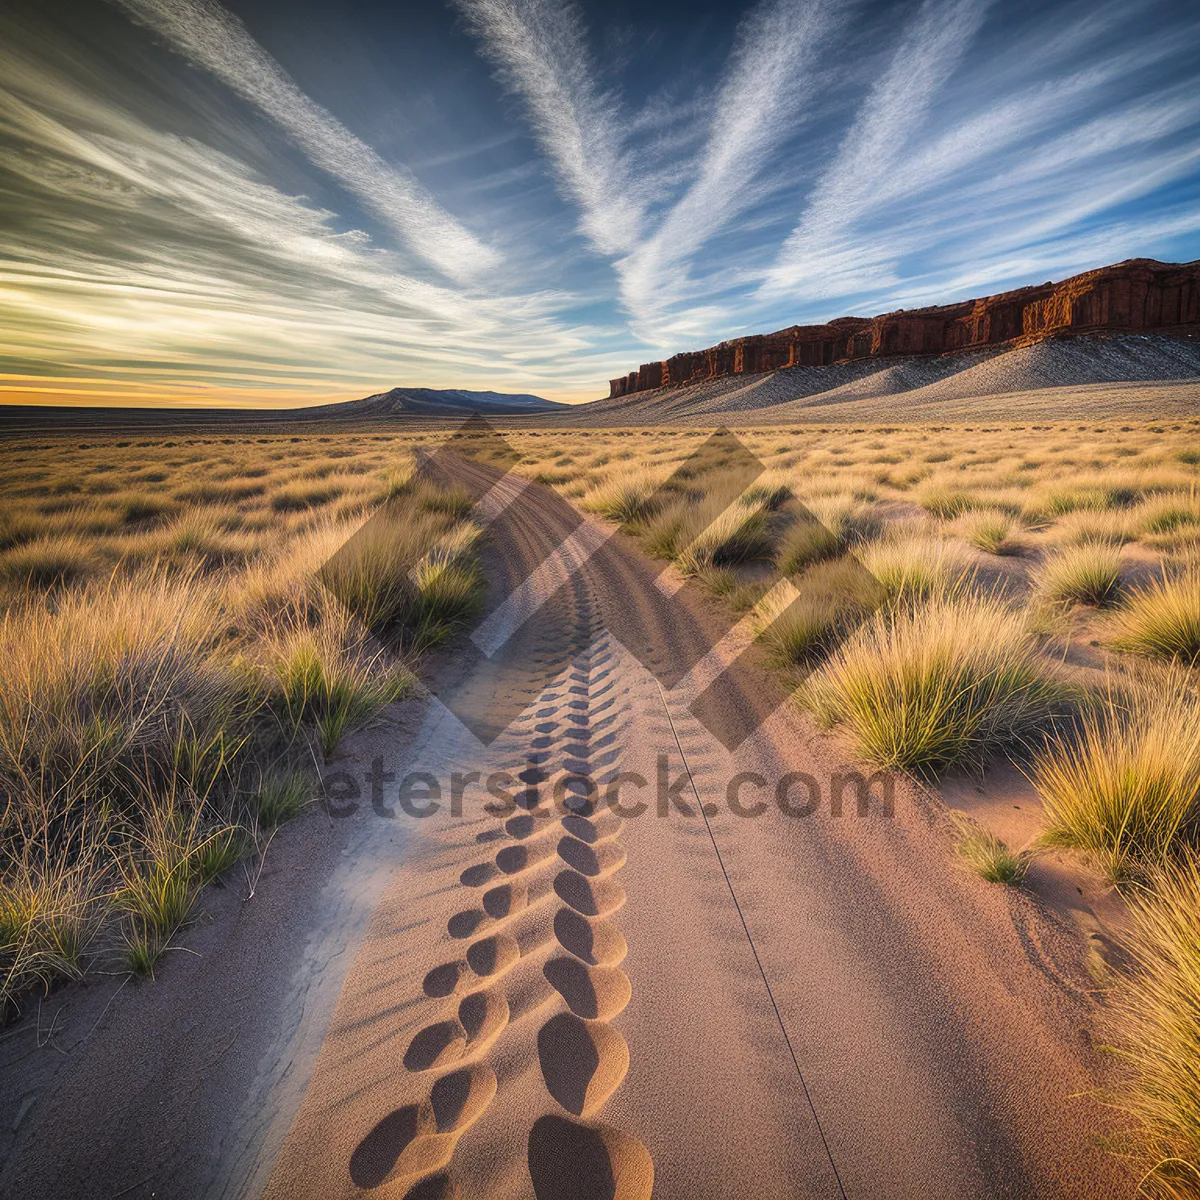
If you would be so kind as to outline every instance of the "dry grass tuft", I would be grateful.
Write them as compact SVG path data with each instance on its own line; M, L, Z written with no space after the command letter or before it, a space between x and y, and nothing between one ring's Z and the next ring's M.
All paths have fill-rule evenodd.
M92 544L77 535L40 537L17 546L0 555L0 581L36 589L48 589L81 580L102 569L103 561Z
M1165 659L1176 659L1190 666L1200 661L1200 567L1194 564L1177 576L1164 575L1149 586L1132 590L1126 605L1116 617L1113 644L1116 648Z
M858 551L857 558L879 584L888 603L908 603L965 594L974 580L975 566L968 552L958 544L944 541L929 535L900 533L869 544Z
M1068 695L1021 618L994 598L939 598L925 606L880 612L860 630L810 680L804 696L824 725L846 723L854 732L863 755L880 764L929 773L957 766L978 767L990 754L1040 735Z
M1200 1018L1200 857L1189 855L1169 870L1159 868L1150 872L1145 890L1135 896L1131 905L1133 931L1127 946L1135 965L1109 997L1109 1021L1114 1049L1128 1074L1111 1102L1135 1122L1132 1137L1139 1159L1150 1167L1141 1182L1141 1191L1157 1200L1183 1200L1200 1195Z
M1047 559L1034 575L1034 585L1044 598L1055 603L1093 605L1099 607L1109 606L1119 597L1122 582L1120 552L1116 547L1105 543L1091 542L1067 548Z
M650 504L657 490L656 485L639 473L634 476L621 475L609 478L584 494L580 504L586 511L593 512L619 524L626 525L651 515Z
M1012 518L1003 511L996 509L978 509L967 514L955 525L954 532L985 553L1001 556L1022 554L1027 548L1027 543L1016 534Z
M1193 683L1179 672L1157 682L1145 682L1120 690L1112 687L1080 716L1076 730L1055 736L1035 758L1032 775L1047 816L1046 843L1086 851L1113 880L1133 877L1148 867L1164 863L1194 840L1200 823L1200 702Z

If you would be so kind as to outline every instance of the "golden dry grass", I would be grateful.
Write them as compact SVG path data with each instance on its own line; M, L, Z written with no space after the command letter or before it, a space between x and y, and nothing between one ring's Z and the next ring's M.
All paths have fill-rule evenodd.
M647 550L696 573L717 600L748 612L774 663L816 669L809 696L824 720L843 724L866 758L924 772L984 763L1002 751L1028 762L1046 797L1053 837L1100 857L1113 873L1148 881L1159 906L1142 924L1143 985L1124 1011L1130 1075L1120 1099L1142 1124L1160 1195L1187 1195L1189 1174L1171 1161L1195 1163L1195 1040L1177 1037L1181 1013L1195 1013L1195 973L1183 945L1200 887L1184 868L1194 825L1189 758L1178 729L1128 699L1135 665L1166 661L1194 688L1200 543L1200 420L1044 422L744 429L737 436L765 468L739 509L711 500L729 448L720 447L655 503L655 491L709 436L704 430L515 428L504 436L523 456L518 471L636 534ZM0 896L0 991L79 974L116 921L128 965L147 972L203 881L244 849L250 834L302 809L314 790L295 757L263 737L261 715L319 752L404 686L409 668L366 631L381 614L410 621L409 644L438 638L425 604L451 619L468 611L475 585L462 496L415 502L408 450L439 435L351 430L341 433L14 439L0 465L0 599L15 641L27 640L51 667L38 681L18 648L3 667L5 824ZM440 529L439 550L413 564L427 594L370 554L340 577L371 621L337 619L318 569L380 503L410 502L413 546ZM1028 861L983 830L959 837L962 859L986 878L1016 882ZM150 739L120 701L157 663L166 692L146 691L159 720ZM1050 638L1024 611L1050 596L1112 605L1045 619ZM763 574L773 561L805 599L768 609ZM99 826L99 791L123 795L127 813L117 831ZM67 718L26 738L16 733L38 705ZM132 613L130 597L150 597L146 616Z
M79 975L94 958L149 973L205 882L254 848L256 833L299 811L316 792L312 752L330 754L342 736L411 688L410 652L442 639L479 596L467 497L411 479L407 442L372 436L343 439L303 438L53 442L18 445L0 473L0 845L0 1010L34 984ZM369 525L383 573L362 571L344 596L326 565L381 504L395 515L387 531Z
M1194 1200L1200 1190L1200 1005L1200 858L1191 854L1181 862L1152 871L1132 905L1133 931L1128 943L1134 966L1115 988L1108 1007L1112 1046L1127 1070L1125 1086L1111 1096L1112 1103L1132 1121L1131 1148L1143 1172L1141 1191L1157 1200Z

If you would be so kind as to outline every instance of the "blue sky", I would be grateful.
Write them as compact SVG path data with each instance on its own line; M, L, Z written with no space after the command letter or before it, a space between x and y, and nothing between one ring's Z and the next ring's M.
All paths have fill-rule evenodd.
M739 6L484 0L421 4L245 0L39 0L5 6L0 30L0 400L91 403L297 404L358 396L394 385L496 388L580 401L607 393L607 379L646 361L748 332L965 298L1134 257L1200 258L1200 6L1194 3L773 0Z

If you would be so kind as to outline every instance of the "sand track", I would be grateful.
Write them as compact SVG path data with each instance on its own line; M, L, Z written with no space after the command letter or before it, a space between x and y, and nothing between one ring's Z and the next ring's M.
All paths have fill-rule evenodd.
M608 538L544 603L553 620L520 627L499 654L451 677L439 694L475 724L504 730L485 748L442 703L432 702L411 736L384 729L360 738L334 770L361 769L378 757L392 777L506 772L508 800L469 791L461 814L376 816L365 793L356 816L328 830L342 849L324 886L311 941L342 951L319 959L337 1002L255 1051L253 1078L231 1093L195 1084L202 1066L187 1058L179 1109L165 1118L146 1094L142 1118L159 1136L98 1172L97 1137L119 1144L122 1124L106 1124L103 1079L117 1071L130 1040L92 1044L84 1090L57 1099L25 1145L53 1145L47 1120L90 1130L90 1139L60 1138L53 1155L19 1154L0 1175L4 1195L262 1196L275 1200L449 1196L548 1200L657 1197L954 1198L1133 1197L1135 1184L1095 1140L1107 1117L1090 1095L1102 1076L1091 1042L1096 1012L1079 945L1026 897L956 872L930 796L909 782L896 785L893 814L833 810L829 794L802 820L770 801L777 780L804 771L822 786L853 763L807 725L719 612L686 585L670 599L654 584L663 569L619 536ZM537 485L524 488L491 527L489 580L504 595L579 526L579 513ZM648 781L620 798L650 805L640 816L599 807L582 781L567 785L555 805L551 785L567 771L607 785L623 774ZM177 1148L200 1131L223 1151L218 1164L190 1162ZM238 986L215 945L204 968L213 997ZM769 800L753 820L729 811L726 784L741 775L744 801ZM753 733L735 740L714 737L689 708L703 694L707 722ZM487 483L487 469L464 463L455 468L464 483ZM661 818L654 784L676 787ZM142 1052L164 1053L151 1026Z
M561 663L549 643L512 648L534 673L559 668L503 736L461 763L447 721L432 739L458 767L508 769L525 787L512 814L471 823L422 821L390 887L396 907L444 930L410 941L405 952L423 967L422 1025L398 1018L381 1052L392 1061L420 1046L429 1077L485 1066L498 1078L495 1096L446 1157L403 1184L472 1197L673 1197L1019 1197L1132 1195L1131 1187L1091 1138L1105 1117L1085 1094L1098 1077L1085 1032L1095 1014L1069 936L1024 898L974 884L952 870L929 798L909 784L898 789L895 818L791 820L772 807L758 820L736 819L724 805L725 782L740 770L772 779L800 769L822 778L846 765L785 705L778 683L730 644L730 672L704 652L728 630L686 590L671 601L653 584L661 570L618 537L605 542L550 602L593 638L587 651ZM340 1052L318 1068L267 1192L270 1197L354 1195L336 1151L318 1139L356 1088ZM578 516L557 498L531 488L493 528L493 551L516 581L577 527ZM670 815L619 819L579 788L555 809L546 786L558 771L579 772L604 785L621 773L678 778L685 758L697 790L679 790ZM695 719L688 704L705 694L740 727L765 722L732 752ZM488 989L507 1019L479 1048L453 1007ZM373 980L370 970L350 976L341 1001L355 1011ZM1051 978L1030 945L1049 947L1068 973ZM676 685L664 692L630 647ZM462 464L460 478L477 482L475 465ZM489 687L506 677L493 663ZM447 859L432 874L420 864Z

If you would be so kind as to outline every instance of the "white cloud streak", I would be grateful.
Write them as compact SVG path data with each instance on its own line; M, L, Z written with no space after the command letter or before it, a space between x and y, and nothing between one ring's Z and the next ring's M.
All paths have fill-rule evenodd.
M644 218L642 190L633 175L622 142L622 120L617 101L598 86L578 8L561 0L457 0L457 5L507 87L522 98L539 144L552 164L562 192L580 207L580 230L599 254L612 255L629 251L638 243Z
M959 65L981 24L986 10L986 0L926 0L894 53L889 67L871 91L835 157L818 182L802 220L785 243L764 288L767 293L792 290L801 279L812 285L853 291L861 288L879 265L862 261L849 234L856 219L876 202L877 189L884 188L911 148L911 140L926 122L936 96Z
M695 306L688 266L691 259L715 234L735 221L755 196L755 181L785 139L793 135L818 82L814 63L839 23L831 0L773 0L751 11L742 24L713 111L709 134L695 169L695 179L652 235L617 265L622 298L644 338L660 344L695 320L695 313L673 313L680 305Z
M708 120L708 132L695 162L684 163L685 192L655 224L649 211L661 196L650 193L657 167L633 174L626 140L637 120L623 117L617 100L600 89L577 8L568 0L458 0L458 5L505 85L523 99L541 147L553 164L563 192L579 205L581 230L597 253L616 258L620 298L641 339L659 342L713 320L717 311L696 306L689 274L689 261L712 237L736 220L758 194L755 180L796 125L816 86L814 63L840 18L834 0L767 0L751 11L742 23Z
M306 94L248 32L240 20L213 0L114 0L134 21L151 29L187 60L208 70L270 118L313 163L351 191L366 208L402 238L409 248L441 273L460 282L474 279L498 265L501 257L447 213L409 172L385 161Z
M611 364L597 361L596 331L575 327L560 316L572 299L563 293L496 292L482 295L413 278L361 231L335 232L332 214L271 186L242 162L203 144L154 129L132 113L102 103L34 60L0 49L0 138L6 143L4 195L14 206L0 231L0 351L10 377L28 374L30 388L41 378L70 393L75 379L84 396L151 394L198 401L231 396L253 403L361 395L392 384L493 387L579 397Z

